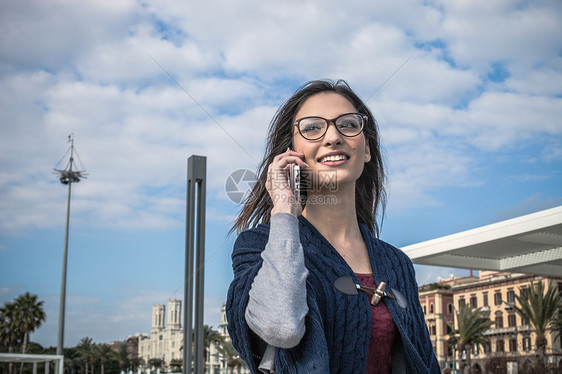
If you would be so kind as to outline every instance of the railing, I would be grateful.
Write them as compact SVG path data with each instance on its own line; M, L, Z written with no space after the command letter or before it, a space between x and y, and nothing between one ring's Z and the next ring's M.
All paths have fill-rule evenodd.
M484 336L485 334L487 336L492 335L512 334L518 332L517 327L513 326L510 327L496 328L489 329L484 332Z

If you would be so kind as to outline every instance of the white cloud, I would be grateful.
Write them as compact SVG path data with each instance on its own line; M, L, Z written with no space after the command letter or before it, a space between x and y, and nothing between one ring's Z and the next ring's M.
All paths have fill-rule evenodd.
M545 61L545 63L552 62L553 67L539 67L533 70L512 68L512 75L505 81L505 86L509 91L523 93L530 95L547 96L562 96L562 58L558 58Z
M395 209L401 211L437 205L441 203L440 199L432 193L433 190L447 186L460 186L478 183L471 178L471 170L474 166L474 161L451 143L440 143L435 139L422 137L403 146L394 147L387 152L388 162L388 175L389 183L388 187L389 203L389 209Z
M98 1L90 3L85 3L78 1L53 1L48 3L40 0L26 0L15 2L2 2L0 17L1 53L4 69L9 64L20 69L57 69L61 66L72 64L77 56L88 51L93 47L119 35L127 35L129 25L135 14L135 2L126 0L114 1Z
M441 1L437 2L444 10L443 32L442 36L449 42L449 49L454 60L460 65L482 67L494 62L503 62L530 67L539 63L545 58L553 58L558 56L562 40L558 31L562 18L562 9L559 3L544 1L531 2L502 0L493 2L481 1L459 2Z
M2 165L3 217L17 217L2 221L4 228L29 225L43 227L55 224L47 212L59 214L64 207L64 196L50 171L63 152L67 134L74 132L78 152L90 175L75 191L74 209L78 223L90 220L115 227L157 227L176 226L182 210L187 157L192 154L207 155L210 196L225 199L223 185L228 174L239 168L255 169L263 154L266 127L279 102L271 78L339 76L347 78L369 102L379 120L392 171L392 193L413 204L439 202L429 192L437 186L470 182L468 170L479 162L463 150L468 145L492 151L539 132L559 134L560 100L551 95L557 93L558 66L548 61L557 39L534 49L534 61L543 61L546 67L532 72L505 48L503 59L511 75L504 83L495 83L493 92L478 93L489 64L497 58L475 49L475 65L460 69L444 61L447 52L466 62L460 43L478 43L496 30L491 28L495 21L507 28L516 16L522 14L524 31L544 21L535 35L548 31L557 12L547 12L545 3L523 13L505 3L485 6L484 12L471 5L445 4L365 4L334 12L332 7L297 2L264 6L259 2L237 5L236 12L231 3L218 2L211 13L209 5L192 7L176 2L147 3L141 8L130 2L90 4L85 10L73 2L60 2L46 8L40 2L27 2L33 11L25 14L16 4L4 9L23 24L36 24L34 30L3 35L2 46L20 43L32 51L31 55L13 53L5 63L25 67L21 73L4 76L3 91L2 130ZM51 50L65 59L37 64L47 53L44 46L58 37ZM59 17L68 18L78 31L65 33ZM556 147L550 147L543 157L555 159ZM88 14L87 26L97 22L95 28L77 27ZM162 65L188 92L179 87L158 64ZM481 29L474 30L471 22L476 14ZM418 183L414 192L409 188L411 181ZM472 97L463 108L455 106ZM441 40L451 44L443 46L433 42ZM30 209L25 201L36 201ZM50 73L41 69L55 66ZM32 38L39 31L41 40Z
M538 134L561 135L562 128L558 119L562 117L562 99L556 97L536 96L498 92L487 92L471 102L466 110L458 111L451 130L463 134L467 140L476 146L491 149L496 149L518 140L522 140Z

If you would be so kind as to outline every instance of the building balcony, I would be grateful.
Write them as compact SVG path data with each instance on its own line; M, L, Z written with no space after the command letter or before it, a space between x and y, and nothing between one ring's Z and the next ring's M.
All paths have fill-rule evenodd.
M509 327L497 328L492 328L485 331L484 334L485 336L498 335L512 335L518 332L517 327L513 326Z
M500 357L510 359L515 359L525 357L534 357L540 353L536 350L529 350L525 351L520 349L519 350L510 352L509 351L505 352L489 352L487 353L481 352L477 355L472 356L473 359L486 359Z

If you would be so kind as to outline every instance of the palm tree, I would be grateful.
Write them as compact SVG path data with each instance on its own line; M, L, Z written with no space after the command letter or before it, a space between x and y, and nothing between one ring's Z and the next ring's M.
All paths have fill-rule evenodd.
M560 306L561 301L561 297L556 288L549 285L547 290L542 281L538 281L536 289L531 282L524 296L520 288L520 294L515 296L516 300L519 305L515 304L510 304L523 319L527 319L534 328L536 335L536 345L539 352L539 359L541 364L544 364L544 360L546 355L546 348L547 344L546 333L552 328L551 324L558 318L557 311Z
M555 341L560 340L562 341L562 301L561 299L558 308L558 314L555 318L551 324L552 329L553 331L557 331L559 332L557 336Z
M205 373L205 367L208 360L209 350L210 347L213 342L218 342L220 343L224 341L223 337L218 331L214 330L212 326L204 325L203 332L203 339L204 355L203 370Z
M76 348L80 357L85 363L85 374L88 374L89 365L93 358L94 354L94 346L92 343L92 338L84 337L80 341Z
M64 373L74 374L75 373L79 371L82 363L82 359L74 354L70 353L70 354L67 353L68 351L64 353Z
M239 368L245 366L244 362L240 358L238 353L235 349L230 341L224 340L221 344L219 349L221 354L226 358L227 362L227 374L229 373L231 368L233 369L237 367Z
M23 334L17 321L17 304L10 302L5 302L3 307L0 310L0 343L3 345L8 347L8 353L13 353L16 346L19 345L23 338ZM12 374L13 370L13 363L10 361L8 372Z
M137 357L133 357L130 361L130 363L132 367L133 371L137 371L138 367L142 365L144 365L144 360L141 358Z
M467 363L469 367L469 373L472 373L471 360L471 350L474 345L482 345L486 343L484 332L490 328L495 323L488 318L487 318L481 309L474 309L467 305L463 305L456 313L457 324L457 328L452 331L450 335L450 342L454 345L456 345L460 353L463 349L466 353Z
M26 353L27 344L29 341L29 335L41 326L42 322L47 318L43 308L44 301L37 301L37 295L32 295L28 292L25 293L14 300L17 310L17 322L21 331L24 335L24 338L22 348L22 353Z
M162 368L161 367L163 363L163 360L158 358L153 358L148 360L149 367L156 369Z
M118 360L121 371L123 371L128 367L130 362L129 359L129 353L125 344L121 344L117 352L117 360Z
M203 346L204 350L203 365L203 372L205 372L205 368L208 357L209 349L212 343L215 342L222 343L224 340L224 338L218 331L214 330L212 326L204 325L203 328ZM195 332L192 332L192 343L195 339ZM180 347L180 351L184 350L183 349L183 343Z
M93 348L94 357L95 357L100 360L101 368L101 374L104 374L105 368L105 363L109 360L113 358L115 358L116 354L115 353L108 344L95 344Z
M27 349L27 345L29 341L29 335L39 327L46 318L46 315L43 309L44 301L37 301L37 295L32 295L28 292L15 299L14 303L16 307L16 322L23 336L22 353L25 354ZM20 374L23 372L23 362L20 366Z

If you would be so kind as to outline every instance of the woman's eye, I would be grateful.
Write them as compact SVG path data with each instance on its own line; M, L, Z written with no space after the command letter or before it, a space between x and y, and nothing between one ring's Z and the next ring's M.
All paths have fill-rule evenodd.
M351 120L347 120L340 123L339 124L339 128L346 128L355 129L359 127L359 123L355 121Z
M321 126L322 127L319 123L308 123L303 125L302 127L302 131L306 133L307 132L313 132L321 130Z

